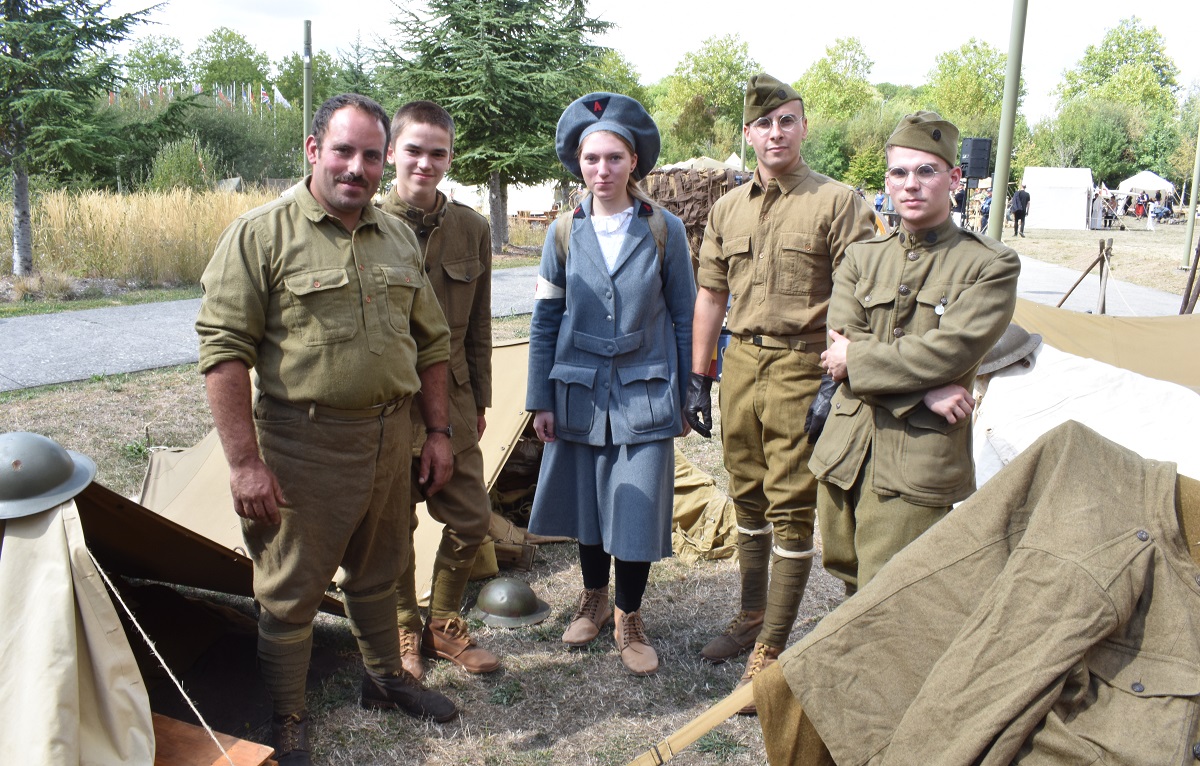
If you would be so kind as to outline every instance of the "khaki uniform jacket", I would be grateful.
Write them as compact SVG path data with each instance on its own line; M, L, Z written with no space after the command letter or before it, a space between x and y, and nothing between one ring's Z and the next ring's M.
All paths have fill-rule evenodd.
M816 477L850 491L870 451L874 460L868 487L879 495L899 496L914 504L940 507L964 500L975 488L969 417L951 425L923 405L926 391L953 382L971 392L978 364L1007 328L1014 310L1020 264L1018 254L994 240L962 230L949 220L916 238L901 229L883 238L851 246L837 272L829 315L829 327L850 338L847 356L848 377L834 394L831 413L808 465Z
M368 205L354 232L349 232L312 197L306 178L278 199L238 217L222 235L200 281L205 293L196 325L200 340L200 369L203 373L222 361L239 360L255 370L258 390L274 399L297 403L311 402L342 409L364 409L419 392L419 371L449 359L449 331L433 291L429 288L416 239L409 227Z
M761 334L779 336L820 335L824 330L833 270L851 242L872 238L876 233L874 212L851 188L810 170L802 158L794 170L764 184L757 170L753 182L731 190L713 205L704 236L697 279L699 286L733 295L727 326L736 335Z
M457 454L478 442L477 417L479 410L490 407L492 400L491 267L490 230L486 219L468 206L447 199L439 192L437 209L429 214L400 200L393 187L380 207L385 211L401 219L416 233L423 249L427 278L441 306L450 329L450 358L448 380L451 423L453 427L452 449ZM424 424L418 408L413 407L414 437L420 443L424 438Z
M778 660L789 685L838 764L1004 765L1011 764L1120 764L1128 766L1194 763L1200 738L1200 574L1179 527L1176 465L1142 458L1071 420L1040 438L968 500L899 553L862 589Z

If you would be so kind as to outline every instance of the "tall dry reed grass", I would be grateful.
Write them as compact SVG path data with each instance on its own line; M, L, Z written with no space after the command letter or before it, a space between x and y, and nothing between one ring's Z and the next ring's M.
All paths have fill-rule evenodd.
M277 197L275 192L255 191L237 194L177 190L172 192L121 194L97 191L81 192L56 191L39 195L33 203L32 218L35 269L43 273L56 273L75 277L124 279L146 284L196 284L211 255L220 234L238 215ZM0 234L11 243L11 203L0 203ZM0 264L0 274L11 274L11 260Z

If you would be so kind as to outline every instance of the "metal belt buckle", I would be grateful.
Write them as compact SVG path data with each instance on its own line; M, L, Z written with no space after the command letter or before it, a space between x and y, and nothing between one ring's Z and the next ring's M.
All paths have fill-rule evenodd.
M761 335L753 335L751 342L755 345L759 347L763 347L763 340Z

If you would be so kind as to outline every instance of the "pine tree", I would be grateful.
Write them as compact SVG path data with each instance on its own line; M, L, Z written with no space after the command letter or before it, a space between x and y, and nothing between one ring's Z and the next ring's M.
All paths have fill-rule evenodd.
M30 274L33 268L28 169L62 170L98 162L97 139L102 129L92 118L97 97L114 88L120 79L118 61L104 49L125 38L132 27L143 19L148 10L109 18L103 14L108 3L83 0L2 0L3 15L0 19L0 165L8 166L13 180L13 273L18 276Z
M498 252L507 238L507 184L536 184L562 175L554 148L555 127L563 110L573 99L583 95L580 84L596 81L596 61L604 49L591 44L588 39L610 25L587 15L585 0L430 0L422 13L404 9L392 23L399 46L383 52L386 60L381 73L387 93L401 95L403 100L428 99L439 102L453 115L457 125L452 175L463 184L488 184L493 247Z

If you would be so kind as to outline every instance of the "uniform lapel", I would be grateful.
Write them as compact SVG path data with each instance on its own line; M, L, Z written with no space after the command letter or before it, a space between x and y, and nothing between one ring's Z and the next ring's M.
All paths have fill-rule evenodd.
M628 229L614 267L613 274L615 276L643 240L650 235L650 229L646 218L639 216L635 212Z

